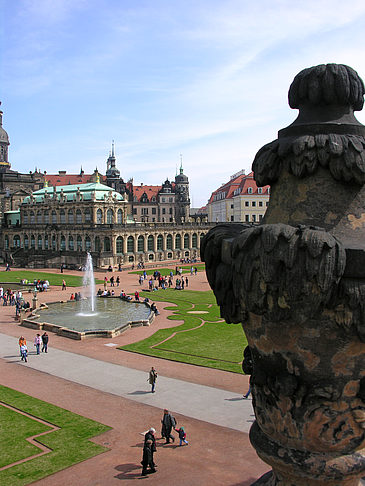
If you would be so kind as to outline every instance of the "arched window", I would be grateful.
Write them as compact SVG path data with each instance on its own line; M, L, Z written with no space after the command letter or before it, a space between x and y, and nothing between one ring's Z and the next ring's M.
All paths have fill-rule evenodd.
M25 212L23 214L23 220L24 224L28 224L28 214L29 213Z
M95 251L98 251L98 253L101 249L101 244L100 239L97 235L97 237L95 237Z
M200 236L200 242L201 244L203 237L204 239L205 233L201 233Z
M49 224L49 212L50 211L46 210L44 212L44 222L45 224Z
M5 249L9 249L9 238L6 234L5 239Z
M65 224L66 222L66 217L64 209L61 209L60 212L60 222L61 224Z
M193 233L192 238L192 248L197 248L197 234L195 233Z
M29 248L29 244L28 235L24 235L24 248L27 249Z
M54 235L52 235L52 250L54 250L55 251L57 247L56 242L56 236Z
M258 194L262 194L262 189L260 186L258 189Z
M49 249L49 244L48 235L45 235L44 242L44 249L47 250Z
M51 214L51 220L52 224L56 224L57 222L57 218L56 211L53 210Z
M248 194L252 194L253 192L253 191L252 187L249 187L248 190Z
M42 215L41 211L38 211L37 214L37 224L41 224L42 222Z
M77 235L76 244L77 242L77 251L82 251L82 239L80 235Z
M116 253L121 254L123 253L123 237L119 236L116 240Z
M157 250L163 250L163 237L160 233L160 235L158 235L157 240Z
M20 248L20 236L18 235L14 235L13 242L13 247L18 248Z
M35 237L33 233L31 236L31 248L35 248Z
M30 224L34 224L35 222L35 216L33 211L30 211Z
M127 252L129 253L133 253L134 251L134 238L133 236L129 236L127 240Z
M113 218L114 214L112 209L108 209L107 212L107 224L112 224L113 222Z
M148 251L153 251L154 249L154 237L151 235L149 235L147 241L147 245Z
M120 209L118 209L117 214L117 223L119 224L123 224L123 211Z
M37 242L37 247L40 251L42 248L42 236L40 235L38 235Z
M141 234L138 238L137 243L137 251L139 252L143 252L144 250L144 238Z
M171 234L168 234L166 240L166 249L168 250L172 250L172 245L173 239Z
M91 241L89 236L87 235L85 238L85 250L88 252L92 251L91 250Z
M104 240L104 251L107 252L111 251L110 239L109 237L105 237Z
M184 237L184 248L189 248L189 234L185 234Z
M68 212L68 223L70 224L74 224L74 214L72 209L69 209Z
M76 224L81 224L82 222L82 214L80 209L77 209L76 212Z
M68 249L71 251L75 250L74 249L74 243L73 236L71 235L69 235L68 240Z
M176 234L175 239L175 249L181 249L181 236L180 234Z
M64 251L66 248L66 240L64 235L61 235L60 242L60 250Z
M102 224L102 210L100 209L98 209L96 214L97 216L97 224Z
M91 221L91 213L89 208L86 208L84 214L85 219L85 223L90 223Z

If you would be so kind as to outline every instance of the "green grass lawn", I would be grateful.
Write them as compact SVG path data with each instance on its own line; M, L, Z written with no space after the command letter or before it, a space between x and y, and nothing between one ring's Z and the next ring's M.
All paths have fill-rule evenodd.
M0 385L0 401L61 428L36 439L52 450L52 452L0 471L0 486L20 486L28 484L108 450L104 447L93 443L88 440L110 429L111 428L104 425L24 394L9 388ZM51 429L48 425L42 424L13 410L8 409L0 404L0 468L41 452L39 448L27 442L26 438Z
M228 324L220 318L219 309L212 291L202 292L186 290L182 291L169 289L152 293L142 292L141 296L150 298L156 302L174 303L163 307L173 312L169 320L179 320L184 322L180 326L166 329L159 330L150 337L139 342L118 348L125 350L162 358L239 373L242 373L241 363L243 358L243 351L247 344L245 335L240 325ZM161 303L158 307L162 307Z
M179 265L177 264L172 267L168 268L158 268L158 267L150 269L141 269L134 271L128 273L139 274L141 274L146 270L147 275L153 275L156 269L163 276L168 276L172 270L175 276L175 268L176 266L180 268L182 268L184 274L189 273L190 273L191 266L196 267L198 271L198 272L203 271L205 271L205 266L204 262L199 264L185 265Z
M0 282L9 282L20 283L21 280L26 279L33 284L34 279L47 280L50 282L50 285L61 286L63 278L65 280L68 287L78 287L82 286L82 282L83 276L80 271L80 276L74 275L70 275L58 273L57 274L51 273L34 271L24 270L12 270L8 272L4 271L0 271ZM102 284L104 281L96 279L95 282L97 284Z

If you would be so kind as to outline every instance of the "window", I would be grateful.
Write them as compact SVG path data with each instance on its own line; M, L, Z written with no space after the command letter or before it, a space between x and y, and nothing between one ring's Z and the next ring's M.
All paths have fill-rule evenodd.
M96 236L98 237L95 237L95 251L99 251L98 252L101 250L101 246L100 237Z
M261 222L263 220L263 216L261 213L259 216L259 221Z
M262 207L263 206L263 202L261 201L259 201L259 207Z
M101 209L97 209L96 216L96 223L98 224L102 224L102 211Z
M64 224L65 222L66 224L66 219L65 212L62 208L60 211L60 223Z
M245 206L248 207L249 205L249 201L245 201Z
M171 203L173 202L173 198L171 196L169 199L170 204Z
M40 224L42 223L42 214L39 210L37 213L37 223Z
M35 248L35 237L32 233L31 238L31 248Z
M38 235L37 242L37 247L40 251L42 248L42 236L40 235Z
M166 209L164 208L162 208L162 214L166 214Z
M138 238L137 243L137 251L139 252L143 252L144 250L144 237L140 235Z
M154 206L152 209L152 214L156 215L154 214L156 214L156 209Z
M256 222L256 215L254 215L256 214L252 215L252 222Z
M44 249L47 250L49 249L49 244L48 235L45 235L44 240Z
M44 222L45 224L49 224L49 212L50 211L46 210L44 212Z
M230 220L232 223L234 221L234 217L235 216L231 215Z
M69 209L71 210L68 210L68 223L70 224L74 224L74 215L73 210Z
M193 233L192 238L192 248L197 248L197 234L195 233ZM231 219L232 221L234 220L232 219Z
M64 236L62 234L60 241L60 250L64 250L63 251L66 249L66 241Z
M235 208L234 207L233 203L232 205L231 203L231 209Z
M5 249L8 249L9 247L9 240L8 236L5 236Z
M172 250L172 241L173 243L172 235L170 234L168 234L166 240L166 249L168 250Z
M154 237L151 235L149 235L147 241L147 247L148 251L153 251L154 249Z
M134 238L133 236L129 236L127 240L127 252L129 253L133 253L134 251Z
M91 250L91 241L89 236L87 235L85 238L85 250L88 252L92 251Z
M82 251L82 239L80 235L78 235L77 238L76 243L77 241L77 251Z
M113 222L113 218L114 214L112 209L108 209L107 212L107 224L112 224Z
M181 235L179 234L178 233L175 237L175 249L181 249Z
M256 205L256 201L252 201L252 206L255 207Z
M121 254L123 253L123 237L119 236L116 240L116 253Z
M163 203L165 202L165 198L163 196L162 199L161 199Z
M245 222L249 222L249 215L245 215Z
M163 237L160 233L160 235L158 235L157 240L157 250L159 251L163 250Z
M13 247L18 248L20 248L20 237L19 235L15 235L13 239Z
M250 186L248 189L248 194L252 194L253 192L253 190Z
M118 209L117 214L117 222L118 224L122 224L123 222L123 213L121 209Z
M56 224L57 222L57 216L55 211L53 210L51 214L51 220L52 224Z
M84 211L85 223L90 223L91 221L91 213L89 208L86 208L85 213Z
M55 251L57 246L56 243L56 237L54 234L52 237L52 250Z
M31 211L30 214L30 224L34 224L35 222L35 216L33 211Z
M184 248L189 248L189 236L190 235L186 234L184 236Z
M137 215L137 208L133 208L133 214L136 215Z
M262 189L260 186L258 189L258 194L262 194Z
M68 249L71 251L75 250L74 249L74 241L72 236L70 235L69 234L68 243Z
M104 251L107 252L111 251L111 247L110 238L108 237L104 237Z
M169 213L170 215L173 214L173 208L170 207L169 209Z
M82 222L82 214L80 209L77 209L76 212L76 224L81 224Z
M23 214L23 220L24 224L28 224L28 214L29 213L25 212Z
M28 235L24 235L24 248L27 249L29 248L29 244Z

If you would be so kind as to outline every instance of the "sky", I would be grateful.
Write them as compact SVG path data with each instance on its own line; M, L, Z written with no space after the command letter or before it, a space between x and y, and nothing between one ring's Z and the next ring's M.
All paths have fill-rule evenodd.
M13 169L22 172L38 169L52 174L65 169L68 173L91 172L96 168L104 174L111 144L114 139L118 167L124 180L133 179L135 184L161 184L166 178L173 179L180 165L181 153L184 173L189 177L191 204L195 208L205 205L211 193L242 168L249 172L255 155L261 146L275 139L279 130L293 122L298 112L289 108L287 100L288 89L295 75L304 68L323 63L342 63L351 66L365 79L365 2L361 0L342 1L332 0L87 0L0 0L0 96L4 127L10 137L9 160ZM357 113L357 118L365 124L365 115Z

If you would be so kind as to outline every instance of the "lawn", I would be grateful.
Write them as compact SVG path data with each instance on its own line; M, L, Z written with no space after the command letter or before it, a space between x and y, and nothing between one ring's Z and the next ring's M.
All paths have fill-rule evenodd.
M241 363L243 358L243 351L247 344L245 335L240 325L228 324L220 318L219 309L212 291L202 292L186 290L182 291L177 291L173 289L153 293L154 302L162 302L169 303L163 307L173 312L169 319L183 321L181 326L159 330L147 339L135 343L120 347L120 349L171 360L239 373L242 373ZM151 298L151 293L141 292L140 296Z
M139 274L141 274L146 270L147 275L153 275L153 273L157 270L163 276L168 276L172 270L175 276L175 267L178 267L182 269L184 274L189 273L190 275L190 270L192 266L197 268L198 272L203 271L205 271L205 266L204 262L199 264L183 265L179 265L177 264L172 267L168 268L159 268L145 269L141 269L134 271L128 273Z
M0 427L1 431L0 454L0 469L17 461L39 454L42 450L24 440L28 437L50 430L50 432L36 439L40 443L53 450L46 454L0 471L0 486L20 486L28 484L101 453L109 449L93 443L89 439L111 429L104 425L1 385L0 386ZM2 402L30 415L31 417L23 415L14 410L3 407ZM45 421L50 425L43 424L33 419L32 416ZM60 429L52 431L52 424Z
M61 286L63 278L65 280L68 287L78 287L82 286L83 275L78 276L76 275L70 275L58 273L51 273L35 271L23 270L12 270L8 272L4 271L0 271L0 282L9 282L20 283L21 280L25 279L32 283L33 283L34 279L47 280L49 281L50 285ZM95 282L97 284L102 284L104 281L96 279Z

